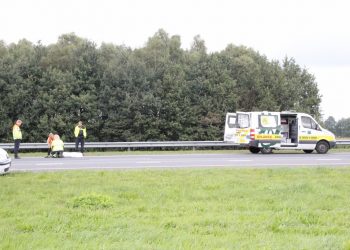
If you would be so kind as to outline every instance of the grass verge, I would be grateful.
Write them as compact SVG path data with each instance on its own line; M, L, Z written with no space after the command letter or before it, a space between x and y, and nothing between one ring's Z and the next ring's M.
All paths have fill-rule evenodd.
M42 173L15 173L0 177L0 249L242 249L350 249L350 184L350 168L319 168L315 169L193 169L171 170L147 170L104 172L97 171Z

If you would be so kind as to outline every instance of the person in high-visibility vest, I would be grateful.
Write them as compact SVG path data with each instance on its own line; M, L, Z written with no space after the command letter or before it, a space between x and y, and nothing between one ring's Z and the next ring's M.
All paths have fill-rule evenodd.
M49 157L50 157L51 153L51 146L54 139L54 135L53 133L49 133L47 140L48 148L48 152L46 158Z
M54 139L51 144L51 153L52 157L56 158L60 158L63 157L64 145L63 141L61 140L59 135L57 134L55 134L54 137Z
M83 124L80 120L74 130L74 134L76 139L75 142L75 150L78 151L79 144L79 142L81 146L80 151L82 153L84 153L84 142L87 135L86 128Z
M20 145L22 138L22 132L20 128L21 124L22 126L22 122L21 120L17 120L14 125L12 130L14 142L14 153L15 159L20 159L20 157L18 155Z

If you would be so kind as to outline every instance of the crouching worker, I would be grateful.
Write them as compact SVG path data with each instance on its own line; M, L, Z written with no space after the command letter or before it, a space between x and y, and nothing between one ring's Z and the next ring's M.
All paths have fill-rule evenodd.
M63 141L61 140L59 135L57 134L55 134L54 137L54 139L51 144L51 153L52 157L57 158L61 158L63 157L64 145Z
M47 140L48 148L48 153L46 157L44 158L47 158L51 156L51 151L52 143L54 139L54 135L53 133L49 133Z

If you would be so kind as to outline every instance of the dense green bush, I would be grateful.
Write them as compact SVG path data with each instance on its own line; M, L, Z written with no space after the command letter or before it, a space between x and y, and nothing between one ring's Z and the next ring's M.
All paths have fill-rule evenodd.
M230 45L223 51L211 53L206 52L205 42L198 36L194 38L192 47L188 50L181 48L180 36L169 36L164 30L159 30L142 48L132 49L127 47L110 44L103 44L99 47L91 41L69 34L62 35L55 44L45 46L39 43L35 44L22 40L15 44L6 44L0 41L0 142L11 142L11 127L15 119L23 119L24 142L44 142L49 132L59 133L65 141L73 141L73 128L79 119L86 123L88 130L88 141L136 141L159 140L222 140L225 113L229 111L274 110L294 110L307 112L319 117L320 96L314 77L291 59L285 58L282 62L270 61L264 56L249 48Z
M71 205L74 208L81 208L96 209L112 207L113 205L112 201L110 197L106 195L93 193L87 193L89 194L84 194L80 196L76 197L72 200Z

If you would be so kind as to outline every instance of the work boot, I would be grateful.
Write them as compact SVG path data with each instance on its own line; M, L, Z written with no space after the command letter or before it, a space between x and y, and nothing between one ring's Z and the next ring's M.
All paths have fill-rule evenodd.
M15 155L15 159L22 159L17 155Z

